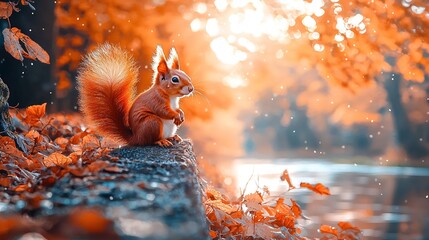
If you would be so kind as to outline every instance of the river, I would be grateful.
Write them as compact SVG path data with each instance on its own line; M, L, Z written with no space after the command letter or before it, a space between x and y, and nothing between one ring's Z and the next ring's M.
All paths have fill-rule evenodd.
M338 221L348 221L362 229L365 239L393 239L416 240L429 239L429 168L368 165L339 163L327 160L314 159L235 159L230 174L235 177L236 184L242 189L249 180L246 192L250 193L259 187L268 186L272 196L278 195L296 199L308 220L300 219L299 223L305 230L304 235L314 237L321 236L316 232L321 223L335 226ZM321 196L304 189L297 189L288 192L288 185L279 178L284 169L288 170L293 184L298 187L300 182L321 183L330 188L331 196Z

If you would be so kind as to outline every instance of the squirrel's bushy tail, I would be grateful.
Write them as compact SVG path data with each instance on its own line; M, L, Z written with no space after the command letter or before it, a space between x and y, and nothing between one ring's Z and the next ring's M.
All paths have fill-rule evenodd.
M130 55L125 51L118 47L107 44L103 44L86 56L80 69L77 78L79 94L79 102L80 108L83 113L88 124L101 134L112 138L121 143L127 143L132 135L132 133L128 125L128 113L131 107L132 101L135 95L135 90L138 74L138 68Z

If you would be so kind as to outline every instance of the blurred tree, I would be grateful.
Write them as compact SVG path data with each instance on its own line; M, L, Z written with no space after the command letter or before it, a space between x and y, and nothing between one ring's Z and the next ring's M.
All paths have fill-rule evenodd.
M325 1L323 6L324 14L319 16L311 15L300 16L297 20L298 24L292 27L290 31L297 31L306 34L300 40L300 47L293 52L297 58L310 60L324 78L330 82L340 85L354 92L373 82L378 82L385 88L396 131L398 142L409 156L413 158L419 158L428 154L428 150L421 141L421 134L417 132L415 125L409 118L410 114L405 108L401 91L401 85L409 85L411 81L422 84L428 84L429 61L429 35L427 31L429 27L429 2L421 0L404 1L398 0L374 1L355 0L351 1Z

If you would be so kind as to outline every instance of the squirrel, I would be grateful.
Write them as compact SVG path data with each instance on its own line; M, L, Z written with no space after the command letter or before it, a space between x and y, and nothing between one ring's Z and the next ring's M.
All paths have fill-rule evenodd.
M180 69L178 56L175 49L171 48L167 61L161 46L157 46L156 53L153 58L152 68L154 73L151 87L137 96L135 95L138 78L138 68L135 62L128 52L118 47L107 43L100 46L95 50L86 55L78 72L77 78L79 97L79 106L87 123L103 136L108 136L120 143L131 145L158 145L162 147L168 147L183 140L175 133L184 120L184 113L179 107L180 98L190 95L194 89L189 76Z

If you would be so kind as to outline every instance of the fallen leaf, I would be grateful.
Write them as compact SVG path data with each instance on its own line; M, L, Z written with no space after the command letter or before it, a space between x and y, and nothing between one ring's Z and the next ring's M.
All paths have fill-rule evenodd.
M109 220L104 217L101 212L93 209L77 209L71 213L70 218L72 224L90 233L94 234L101 233L105 232L109 224Z
M329 189L322 184L320 183L318 183L314 185L312 185L308 183L303 182L299 184L302 189L303 187L308 189L316 193L323 195L330 195L330 193Z
M43 160L43 164L47 167L52 167L56 166L65 167L73 162L72 161L69 157L63 155L63 154L56 152L55 152L53 153Z
M24 121L31 126L34 126L38 124L43 116L45 115L46 111L46 103L42 103L44 104L29 106L25 111L25 116Z
M104 168L104 171L112 173L121 173L126 171L126 170L117 166L112 166Z

